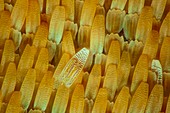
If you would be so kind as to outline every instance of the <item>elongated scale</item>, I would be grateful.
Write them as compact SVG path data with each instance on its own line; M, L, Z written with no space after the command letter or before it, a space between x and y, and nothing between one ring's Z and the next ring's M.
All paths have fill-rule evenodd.
M108 100L113 101L115 95L118 85L117 81L118 79L118 75L116 65L112 64L110 64L109 66L108 64L108 68L107 66L105 77L104 76L103 88L106 88L108 92Z
M125 86L121 89L121 90L117 97L115 102L113 106L112 113L126 113L128 109L128 106L130 102L130 98L131 96L129 92L129 88Z
M160 38L159 39L159 43L162 44L165 37L169 37L170 35L170 28L169 24L170 20L170 12L168 12L161 25L159 32Z
M96 15L93 22L90 35L90 50L94 53L92 54L101 53L103 52L104 41L105 35L105 17L102 15Z
M152 90L150 96L149 96L146 108L145 113L159 113L157 112L161 111L163 103L163 86L160 84L156 84Z
M134 93L137 88L142 81L147 82L148 74L149 65L148 56L146 54L142 54L139 59L135 68L133 75L131 86L131 91L130 89L131 93Z
M149 60L151 60L155 58L156 58L157 53L158 49L159 39L159 35L157 31L153 30L150 35L146 40L146 42L144 46L142 54L147 54L149 58Z
M48 39L53 41L57 43L55 44L59 44L62 38L63 31L64 29L65 15L65 10L64 6L56 6L52 14L49 27L49 34Z
M148 98L149 91L149 87L148 83L142 82L141 82L139 86L135 92L133 96L129 106L128 113L144 113L146 106Z
M106 112L107 104L107 96L108 94L107 89L103 88L100 88L95 101L92 111L92 113L105 113Z
M93 101L96 97L99 87L101 79L101 65L97 64L95 64L92 69L89 76L85 91L85 97L87 97L89 99L93 99Z
M1 15L0 18L0 47L1 49L4 45L6 39L9 39L10 33L10 27L11 21L10 16L10 12L6 11L2 11L0 14Z
M30 68L27 73L25 77L21 86L20 93L21 91L21 104L24 110L25 108L25 110L28 109L29 106L32 98L35 86L36 76L36 70L31 68Z
M52 14L55 9L55 7L60 5L60 0L46 0L46 14Z
M75 53L75 48L72 35L70 31L65 31L63 35L63 39L61 43L62 43L62 53L69 53L72 57Z
M66 15L66 20L74 21L75 7L75 0L62 0L61 3L61 5L65 7Z
M38 0L29 0L28 3L28 10L26 18L26 33L36 33L37 29L40 24L40 9L39 5Z
M48 33L48 24L44 22L42 22L38 28L33 41L33 45L36 47L42 48L40 47L46 47L47 43Z
M52 76L52 72L48 71L44 76L42 80L41 81L40 85L39 85L37 93L35 99L34 104L34 108L44 111L45 111L47 106L50 99L50 98L52 91L54 80Z
M64 83L66 87L70 87L73 84L77 77L83 69L86 62L89 54L89 50L85 48L83 48L78 52L71 58L63 69L58 78L59 82Z
M6 40L5 43L3 53L2 52L1 65L0 63L1 68L0 72L4 72L5 71L7 67L10 62L14 62L15 56L15 48L14 44L12 40Z
M84 113L84 88L82 84L77 84L72 95L70 106L70 108L69 113Z
M13 92L8 104L6 109L6 113L20 113L22 110L21 105L20 107L21 101L21 92L17 91L15 91Z
M28 69L32 67L34 62L34 57L36 50L36 48L32 46L31 47L28 45L27 44L20 59L17 70L17 89L19 89L23 80L24 80L24 78L28 70Z
M129 0L128 5L128 13L136 13L140 14L142 9L144 6L145 0Z
M144 43L145 43L146 40L151 32L152 28L153 18L153 12L152 7L148 6L144 6L146 7L143 7L140 15L139 18L137 26L136 31L135 39Z
M48 68L48 62L49 64L48 58L49 60L48 56L48 52L47 48L41 48L41 49L36 62L35 64L36 74L36 81L40 82L42 79L45 73L47 72Z
M28 9L28 0L17 0L15 4L11 14L11 18L12 22L11 23L12 27L13 27L18 30L19 30L19 32L24 24L25 19L27 15ZM19 12L21 13L18 13Z
M121 57L120 61L118 65L117 71L118 73L117 82L118 86L118 90L120 90L123 86L127 85L129 77L131 67L130 56L129 52L127 51L123 51Z
M121 55L120 45L119 41L115 40L114 39L111 43L108 54L107 58L106 63L105 69L107 69L108 65L114 63L112 64L118 65L120 61L120 53Z
M52 113L64 113L66 110L68 104L69 98L69 88L65 87L64 85L60 85L57 90L57 91L54 101L52 109Z
M153 14L157 20L161 20L161 19L163 15L166 4L167 0L162 0L156 1L158 0L152 0L151 7L152 5L153 10Z
M80 25L84 25L91 26L95 15L97 5L98 1L99 0L85 0L82 8L80 20Z
M159 57L163 70L164 71L170 72L170 45L169 47L170 41L170 37L165 37L163 42L162 45L160 52L160 56Z
M16 67L15 63L11 63L13 62L9 63L5 76L3 81L1 89L2 93L2 95L1 95L3 100L6 102L8 102L11 95L15 88L16 82Z

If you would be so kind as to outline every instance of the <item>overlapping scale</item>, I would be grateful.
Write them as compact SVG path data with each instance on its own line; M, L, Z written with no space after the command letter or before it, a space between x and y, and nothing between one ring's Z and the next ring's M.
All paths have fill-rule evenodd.
M149 36L146 40L146 42L144 46L142 54L147 54L149 58L149 59L151 63L151 60L155 59L157 54L159 41L159 35L157 31L153 30Z
M98 1L99 0L85 0L82 8L80 20L80 25L84 25L91 26L95 15L97 5Z
M144 6L146 7L143 7L140 15L139 18L137 26L136 31L135 39L144 43L145 43L146 40L151 32L152 28L153 18L153 12L152 7L148 6Z
M90 35L90 50L91 50L93 54L100 53L104 52L103 51L104 42L105 34L105 19L103 15L96 15L93 22Z
M153 10L153 14L157 20L161 20L161 19L163 15L164 10L166 5L167 0L162 0L156 1L158 0L152 0L151 7L152 5Z
M34 57L36 50L37 49L33 46L29 47L31 46L27 45L26 46L20 59L17 69L17 89L20 89L21 84L24 79L26 74L30 67L31 68L33 65L34 61Z
M147 105L146 108L145 113L157 113L161 111L163 103L163 94L164 96L163 91L163 86L160 84L156 84L152 90L152 91L148 99Z
M160 38L159 39L159 43L162 44L165 37L169 37L170 35L170 28L169 24L170 20L170 12L168 12L161 25L159 32Z
M6 39L9 39L10 33L10 27L11 21L10 16L10 12L6 11L2 11L1 13L0 11L0 48L4 48L3 47Z
M33 93L35 88L36 74L36 70L31 68L27 71L27 73L24 79L20 89L21 95L21 104L24 110L27 110L29 106L32 99Z
M106 112L107 104L107 95L108 93L106 89L104 88L100 88L95 101L92 111L92 113L105 113Z
M113 101L116 91L118 87L118 75L119 77L116 66L117 65L111 64L109 65L108 66L106 70L105 77L104 78L103 87L107 89L108 93L108 99L109 101Z
M69 88L65 87L64 85L60 85L57 90L57 91L54 101L52 109L52 113L64 113L66 110L68 104L69 98Z
M40 24L40 9L39 5L38 0L29 0L28 3L28 10L26 18L26 33L36 33L37 29Z
M160 54L159 56L160 60L163 70L163 71L170 72L170 45L169 47L170 41L170 37L165 37L161 47Z
M38 25L37 31L34 38L33 42L32 46L33 45L38 48L39 46L39 48L44 47L46 47L47 43L48 33L48 24L44 22L43 21L40 25L39 27Z
M110 45L110 46L107 58L105 69L107 69L108 65L113 63L114 65L118 65L120 61L120 56L121 52L120 45L119 41L115 40L113 40Z
M41 81L39 86L37 92L34 102L34 108L37 109L44 111L45 111L47 106L49 102L53 87L54 81L53 77L52 76L52 72L48 71L48 73L47 71Z
M2 55L0 67L0 73L2 73L6 71L7 67L10 62L14 62L15 58L15 48L14 44L12 40L6 40L5 43Z
M2 93L1 92L2 99L4 102L8 102L10 97L11 96L13 91L15 90L16 80L16 67L15 63L11 63L13 62L9 63L5 76L3 81L1 89Z
M62 0L61 3L61 5L65 7L66 16L66 20L74 21L74 17L75 13L74 10L75 12L75 0ZM61 0L57 0L59 1Z
M121 90L117 97L115 102L113 106L112 113L126 113L128 109L128 106L130 102L130 98L131 96L129 92L129 88L125 86L121 89Z
M122 53L120 61L118 65L117 71L118 71L117 81L118 91L121 89L122 89L122 87L127 85L128 83L129 76L131 67L130 57L129 52L124 50Z
M81 84L77 84L72 95L70 106L70 108L69 113L77 113L75 112L80 113L84 113L84 86Z
M65 15L65 7L63 6L56 6L52 14L49 27L49 34L48 39L53 41L57 43L55 44L59 44L62 38L63 31L64 29Z
M13 92L8 104L6 109L6 113L18 113L22 112L22 107L20 106L21 102L21 92L17 91L15 91Z
M72 35L70 31L65 31L63 34L63 38L61 44L62 42L62 53L69 53L72 57L75 53L75 49Z
M52 14L55 9L55 7L60 5L60 0L46 0L46 14ZM44 2L45 2L45 1L44 0Z
M132 94L134 93L138 86L142 81L147 82L148 74L149 65L148 56L146 54L142 54L139 59L136 66L134 71L131 85L131 89L130 90Z
M37 60L35 64L36 74L36 81L39 82L41 81L44 75L48 69L49 59L48 61L49 58L47 57L49 57L47 48L41 48L41 49L38 56Z
M87 85L85 91L85 97L87 97L89 99L93 99L93 101L96 97L97 93L98 92L101 79L101 65L97 64L95 64L92 69L88 79Z
M12 17L10 17L12 22L11 23L12 27L15 28L15 29L20 31L24 24L24 22L26 18L28 10L28 0L16 0L16 2L12 11L11 16ZM19 12L21 13L18 13Z
M141 113L144 113L148 99L149 90L149 86L148 83L142 82L141 82L137 89L132 97L131 101L129 106L128 113L139 113L137 112Z

